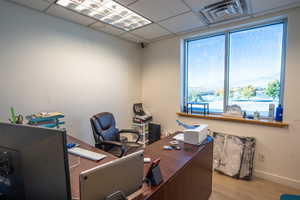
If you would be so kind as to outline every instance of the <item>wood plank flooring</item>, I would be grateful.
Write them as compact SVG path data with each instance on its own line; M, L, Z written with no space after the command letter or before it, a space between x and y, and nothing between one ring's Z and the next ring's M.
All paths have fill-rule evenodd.
M251 181L237 180L220 174L215 172L213 176L213 191L211 196L209 200L279 200L281 194L286 193L292 194L296 194L300 195L300 190L295 189L282 185L265 180L259 178L255 178Z

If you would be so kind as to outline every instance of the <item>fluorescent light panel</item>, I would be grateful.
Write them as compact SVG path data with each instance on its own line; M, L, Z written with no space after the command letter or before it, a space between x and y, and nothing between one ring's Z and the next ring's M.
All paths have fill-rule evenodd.
M93 18L100 21L110 24L126 31L130 31L152 23L151 21L132 11L118 3L112 0L57 0L56 4L67 8Z

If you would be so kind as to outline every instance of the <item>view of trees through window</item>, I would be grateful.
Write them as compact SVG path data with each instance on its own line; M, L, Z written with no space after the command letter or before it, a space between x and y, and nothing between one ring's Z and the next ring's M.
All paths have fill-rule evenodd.
M209 104L210 112L224 112L224 105L230 105L237 104L248 113L252 113L258 110L263 115L267 115L270 104L278 105L280 101L283 41L284 37L284 23L278 23L240 31L225 33L220 35L186 41L186 64L187 70L186 90L188 95L185 99L186 103L193 103L194 109L201 110L203 103Z
M224 63L225 55L225 38L224 34L219 36L211 37L199 40L192 41L188 45L188 101L191 102L201 103L202 102L209 102L210 108L216 111L223 111L223 102L224 98L221 94L224 89L224 69L225 61Z

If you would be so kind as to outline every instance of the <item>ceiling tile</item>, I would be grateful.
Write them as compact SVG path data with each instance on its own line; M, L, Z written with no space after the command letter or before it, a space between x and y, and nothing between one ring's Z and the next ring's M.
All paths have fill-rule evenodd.
M127 40L138 43L145 42L149 42L146 40L141 38L130 33L126 33L119 36L120 37Z
M107 25L101 28L99 27L97 28L93 28L99 31L105 32L113 35L121 35L121 34L126 32L122 30L114 27L110 25Z
M252 0L252 8L254 13L257 13L273 9L276 9L282 7L288 6L292 4L300 3L300 0Z
M182 0L139 0L128 7L135 11L144 16L156 22L176 15L186 12L190 10L183 2Z
M222 1L220 0L184 0L184 2L186 2L193 10L197 10L197 11L206 6Z
M51 6L47 11L48 14L62 18L67 20L70 21L86 26L91 24L97 21L95 20L85 16L81 15L69 10L55 4Z
M206 24L203 23L198 16L191 12L189 12L169 19L158 23L167 29L175 33L183 32L191 30L196 28L205 26Z
M118 2L123 5L126 6L137 1L138 0L116 0L114 1Z
M50 4L51 3L41 0L9 0L16 3L22 5L38 10L40 10L41 11L46 9Z
M90 27L96 30L100 30L106 26L107 25L101 22L97 22L93 24L90 26Z
M132 33L143 38L150 40L161 37L167 35L172 34L166 30L158 25L156 24L153 24L140 28L136 30L132 31Z

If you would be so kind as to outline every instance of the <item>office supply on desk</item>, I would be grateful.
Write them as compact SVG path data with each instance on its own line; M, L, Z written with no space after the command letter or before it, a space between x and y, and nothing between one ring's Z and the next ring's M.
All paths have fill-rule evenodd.
M178 145L179 143L179 141L175 140L168 142L172 145Z
M103 159L108 156L106 156L106 155L94 152L84 149L77 147L72 147L74 148L69 148L68 151L70 153L84 158L96 161L98 161Z
M50 200L56 199L71 200L70 178L69 174L68 157L66 143L66 132L61 130L36 127L24 125L20 125L4 123L0 123L0 145L1 149L7 149L3 151L16 153L10 153L12 166L16 171L21 170L22 174L11 174L10 177L10 181L15 182L14 178L19 182L12 186L11 190L16 191L18 196L16 199L20 199L33 200L37 199ZM20 167L14 163L20 162ZM16 156L19 152L21 159Z
M199 127L192 129L187 129L183 131L184 135L184 142L190 144L196 145L200 145L207 137L208 133L208 125L204 124L200 124Z
M74 143L69 143L68 145L67 143L67 148L70 149L75 147L79 147L81 145Z
M183 133L180 133L176 134L174 137L173 135L173 139L177 140L178 141L184 141L184 134Z
M107 112L103 112L95 115L90 119L91 124L95 141L95 147L101 149L119 157L124 156L142 149L142 146L138 143L140 139L140 135L138 131L130 129L126 129L120 130L116 127L116 122L114 117L112 113ZM121 134L130 134L137 137L136 141L132 142L125 141L121 141Z
M172 150L173 148L169 145L164 145L163 148L165 150Z
M171 145L171 147L175 150L181 150L181 147L178 145Z
M133 193L142 187L143 182L144 168L144 151L139 151L112 161L91 169L85 171L80 174L80 200L103 200L118 191L122 192L127 196Z

